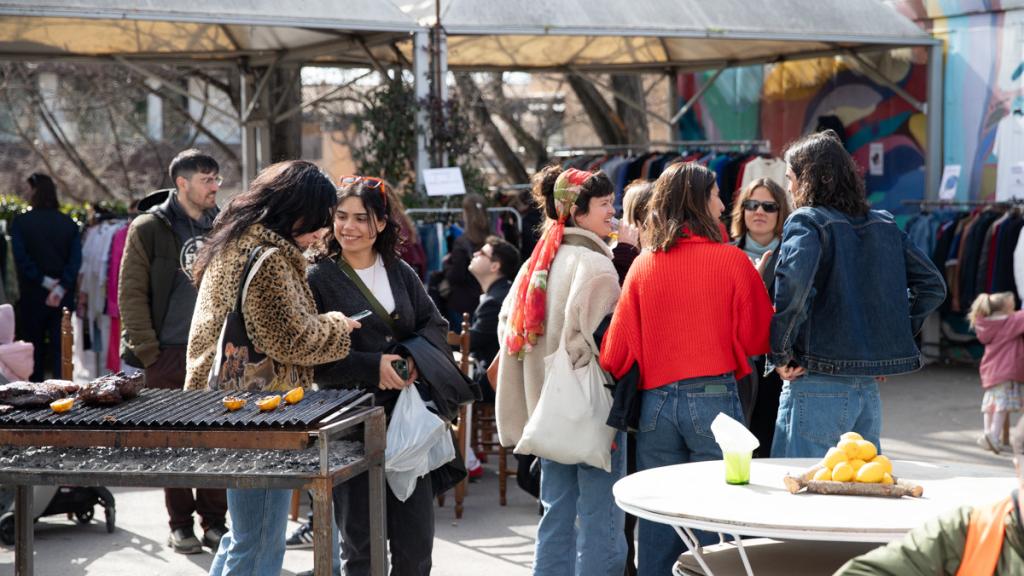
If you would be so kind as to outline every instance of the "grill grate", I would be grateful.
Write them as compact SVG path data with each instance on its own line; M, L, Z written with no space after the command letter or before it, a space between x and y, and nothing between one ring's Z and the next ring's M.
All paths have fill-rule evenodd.
M287 405L282 401L278 408L269 412L260 412L254 402L268 392L229 392L234 396L245 398L248 402L242 409L229 413L220 402L226 393L222 391L193 391L154 389L142 389L138 397L115 406L91 407L77 402L71 411L59 415L48 408L28 409L17 409L0 416L0 426L102 427L107 428L147 427L238 428L307 428L317 423L324 417L342 407L353 403L365 394L360 390L335 390L307 391L303 400L296 405Z

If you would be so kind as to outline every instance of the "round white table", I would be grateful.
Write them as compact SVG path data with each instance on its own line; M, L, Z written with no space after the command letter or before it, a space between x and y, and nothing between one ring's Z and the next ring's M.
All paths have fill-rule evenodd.
M940 513L961 505L992 502L1007 495L1018 483L1011 467L1002 468L900 461L894 462L894 475L923 485L923 498L895 498L823 495L806 493L790 494L783 484L784 474L799 475L819 459L756 459L752 461L750 484L739 486L725 484L722 460L676 465L643 471L627 476L614 485L613 492L616 502L623 510L640 518L673 526L706 574L712 574L700 554L692 529L712 531L733 536L748 574L753 574L740 537L765 537L783 540L802 540L885 543L895 539Z

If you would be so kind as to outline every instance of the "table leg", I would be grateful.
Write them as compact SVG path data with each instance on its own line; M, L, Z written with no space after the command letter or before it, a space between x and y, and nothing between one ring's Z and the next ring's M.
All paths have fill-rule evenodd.
M371 557L371 576L386 576L388 571L386 512L386 499L385 478L383 462L379 461L369 466L368 472L369 478L369 502Z
M733 538L734 543L738 550L745 568L748 576L753 576L753 572L747 555L744 548L742 538L737 534L730 534Z
M33 486L19 484L16 488L15 517L16 544L15 551L15 575L20 576L33 576L34 521L33 514Z
M337 552L332 545L332 530L334 525L332 521L333 510L332 487L330 480L321 478L314 481L313 492L313 529L314 551L314 576L331 576L333 562Z
M701 551L701 546L699 542L692 532L688 528L676 526L672 526L684 543L687 548L693 555L704 572L706 576L715 576L706 563Z

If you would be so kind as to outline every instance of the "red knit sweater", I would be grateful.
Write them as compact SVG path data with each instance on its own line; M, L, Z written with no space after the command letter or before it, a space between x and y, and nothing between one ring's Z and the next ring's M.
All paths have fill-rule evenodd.
M680 239L668 252L644 251L634 262L626 277L622 293L601 347L600 366L617 378L622 377L635 362L639 363L643 389L652 389L684 379L734 372L738 379L750 372L748 357L766 353L769 348L769 325L774 311L763 282L745 254L734 246L714 242L701 237Z

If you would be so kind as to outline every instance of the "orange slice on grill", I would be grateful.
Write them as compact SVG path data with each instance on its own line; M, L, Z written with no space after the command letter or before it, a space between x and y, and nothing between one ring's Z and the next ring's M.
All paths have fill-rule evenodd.
M256 401L260 411L273 411L280 405L281 399L281 395L265 396Z
M287 392L284 396L284 401L288 404L295 404L299 402L303 399L304 395L304 389L301 387L295 387Z
M50 404L51 409L56 413L64 413L70 411L73 406L74 402L74 398L69 397L52 402Z
M222 399L223 406L229 411L235 411L240 409L246 405L246 399L232 396L227 396Z

